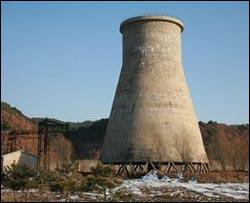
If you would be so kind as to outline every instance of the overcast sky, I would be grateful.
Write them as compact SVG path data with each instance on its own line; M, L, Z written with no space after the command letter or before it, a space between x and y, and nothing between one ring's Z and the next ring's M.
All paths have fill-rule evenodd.
M237 124L249 122L249 45L249 2L157 2L6 2L1 3L1 59L1 99L16 107L29 117L51 117L66 121L74 121L95 120L109 116L113 99L121 68L122 44L119 26L122 21L129 17L148 14L165 14L178 17L184 22L185 27L182 37L182 49L184 70L195 108L198 119L206 122L212 120L229 124L233 123Z

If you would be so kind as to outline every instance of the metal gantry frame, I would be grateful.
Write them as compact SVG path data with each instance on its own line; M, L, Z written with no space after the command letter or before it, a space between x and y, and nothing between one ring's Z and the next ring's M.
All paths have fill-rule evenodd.
M49 170L50 168L50 139L51 135L55 135L56 134L61 133L67 136L68 138L69 132L69 125L70 124L57 121L55 121L47 118L38 123L38 131L36 130L14 130L10 132L9 132L7 148L7 153L9 153L17 150L18 140L20 141L20 136L24 136L21 138L28 139L36 139L38 140L37 145L37 169L40 170ZM30 134L36 134L39 136L35 137L29 137Z
M17 150L18 141L19 141L21 135L23 137L21 138L28 139L37 139L34 137L30 137L27 135L37 134L37 130L13 130L11 131L10 131L8 135L7 152L8 153L12 152Z
M39 121L38 132L38 137L37 156L37 169L40 170L50 170L50 139L51 135L59 133L65 134L67 138L69 134L69 124L56 121L49 119L48 120L47 118L40 122Z

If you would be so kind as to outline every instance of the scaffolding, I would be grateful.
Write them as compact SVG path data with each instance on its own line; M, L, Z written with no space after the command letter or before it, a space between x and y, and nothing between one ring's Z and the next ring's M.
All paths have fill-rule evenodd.
M46 118L43 121L39 122L38 131L38 138L37 157L37 169L40 170L46 170L46 171L50 170L50 141L51 135L61 133L68 137L69 133L69 124L67 123L60 122Z
M8 133L7 154L8 153L18 150L17 148L18 144L18 140L19 142L22 135L22 139L37 139L37 137L33 137L28 135L37 134L37 130L13 130Z

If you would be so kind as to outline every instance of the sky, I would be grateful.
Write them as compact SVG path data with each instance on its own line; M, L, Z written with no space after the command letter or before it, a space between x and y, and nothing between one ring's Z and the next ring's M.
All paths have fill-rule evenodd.
M75 121L96 120L109 117L122 63L122 36L119 30L120 23L130 17L151 14L176 16L183 22L185 27L182 36L182 60L186 78L198 119L205 122L212 120L222 123L233 124L249 123L249 2L243 2L140 2L25 2L10 2L1 2L1 100L19 109L26 115L30 117L47 117L59 119L65 121Z

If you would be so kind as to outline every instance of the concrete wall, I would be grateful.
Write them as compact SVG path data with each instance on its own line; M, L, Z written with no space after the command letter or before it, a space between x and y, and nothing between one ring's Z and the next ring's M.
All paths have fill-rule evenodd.
M18 151L13 152L3 155L2 156L2 169L4 170L5 167L9 166L13 163L18 164L23 164L28 166L34 169L36 169L37 164L37 160L36 156L34 156L30 154L23 152L25 151L20 150Z
M183 26L180 21L165 17L146 17L138 18L122 24L121 29L123 36L123 63L117 88L105 137L101 158L103 163L140 162L150 160L155 161L166 162L171 161L180 162L188 160L195 162L208 162L196 116L185 77L182 65L181 48L181 33Z

